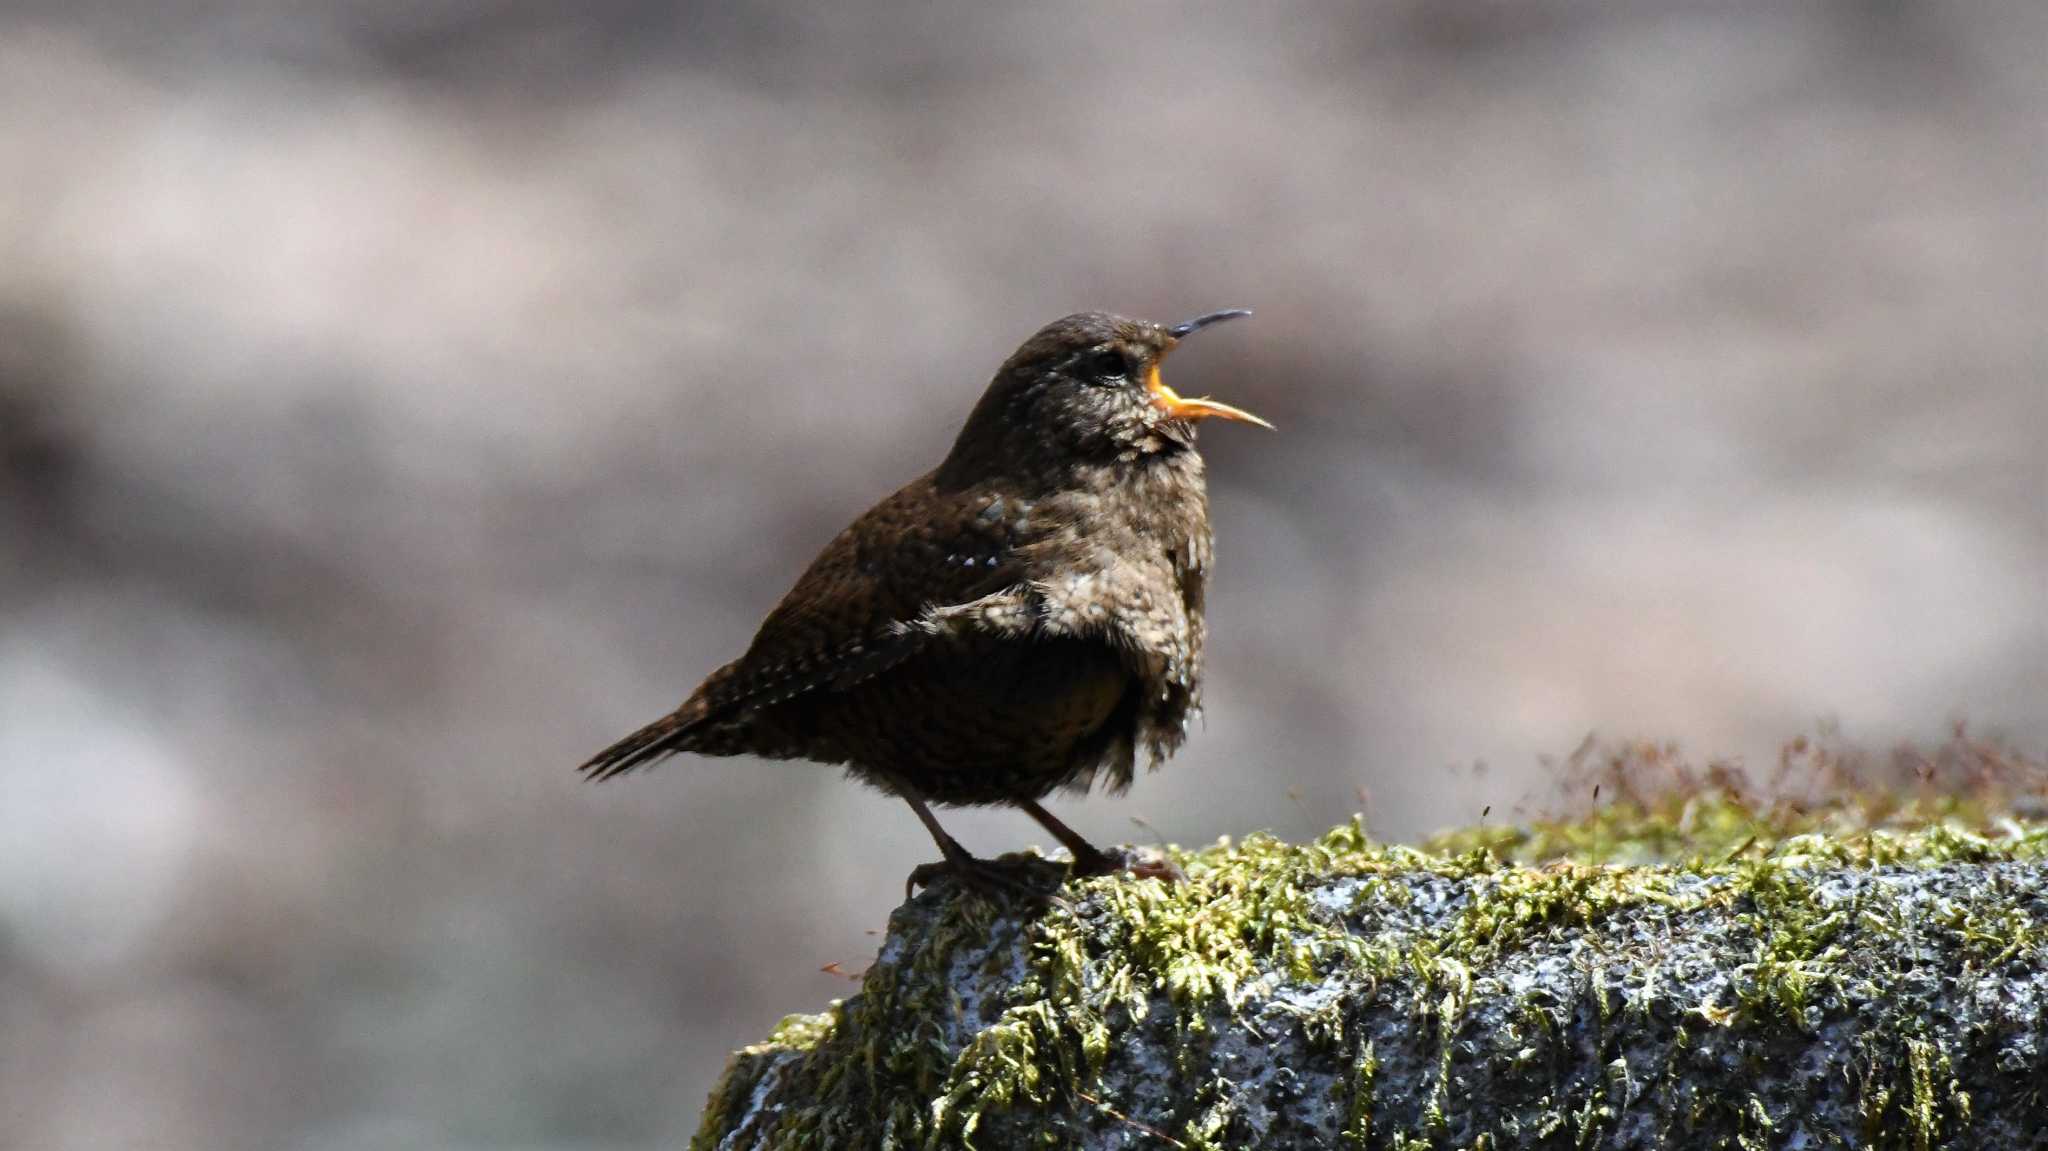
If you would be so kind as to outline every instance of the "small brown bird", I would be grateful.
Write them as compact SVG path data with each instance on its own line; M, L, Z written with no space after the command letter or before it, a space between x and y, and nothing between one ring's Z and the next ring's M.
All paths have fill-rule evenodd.
M1129 787L1140 752L1155 767L1178 748L1199 706L1211 533L1195 424L1211 416L1272 426L1227 403L1180 397L1160 379L1160 361L1190 333L1249 312L1229 309L1170 327L1103 313L1080 313L1052 322L1027 340L999 369L941 464L870 509L828 545L763 623L746 654L712 673L677 710L606 748L581 768L601 780L681 752L805 759L846 766L849 774L907 801L936 841L946 862L917 870L913 884L946 869L977 888L1009 882L1000 866L973 857L937 823L929 805L1015 804L1069 848L1078 874L1102 874L1125 865L1057 820L1038 802L1057 788L1086 791L1100 774L1114 793Z

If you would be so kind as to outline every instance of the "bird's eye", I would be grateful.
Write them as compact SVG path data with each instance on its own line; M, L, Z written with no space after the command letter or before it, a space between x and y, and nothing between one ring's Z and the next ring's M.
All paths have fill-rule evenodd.
M1088 361L1088 369L1090 376L1099 379L1107 379L1124 377L1128 375L1131 369L1128 359L1122 351L1115 349L1106 349L1093 354Z

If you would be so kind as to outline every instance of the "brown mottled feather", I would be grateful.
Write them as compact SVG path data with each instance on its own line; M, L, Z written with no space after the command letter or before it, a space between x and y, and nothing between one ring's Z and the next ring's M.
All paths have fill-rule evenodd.
M911 627L928 606L964 603L1001 588L1017 577L1010 556L1009 523L987 518L988 494L969 489L941 493L928 473L876 505L830 542L762 624L745 655L714 672L676 712L632 734L595 756L582 769L594 778L608 778L683 751L717 755L752 753L772 757L801 756L804 752L754 720L760 710L820 690L843 693L908 658L933 637Z

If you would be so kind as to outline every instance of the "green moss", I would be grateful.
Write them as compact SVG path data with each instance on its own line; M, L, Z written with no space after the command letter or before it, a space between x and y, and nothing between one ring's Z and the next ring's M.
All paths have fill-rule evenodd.
M1733 1001L1699 1003L1675 1026L1679 1049L1755 1023L1809 1031L1867 975L1845 960L1844 938L1928 938L1963 951L1978 968L2048 961L2043 928L1999 891L1916 911L1875 893L1848 900L1823 896L1812 871L2048 859L2048 829L1959 801L1888 802L1818 811L1756 809L1729 794L1702 792L1665 803L1620 802L1579 820L1457 831L1419 849L1373 843L1356 819L1305 845L1259 835L1175 855L1185 882L1109 877L1069 884L1039 912L1017 918L964 893L933 892L906 908L859 994L822 1015L789 1017L766 1044L740 1051L711 1097L694 1149L717 1147L758 1092L801 1083L736 1144L782 1148L974 1146L998 1117L1021 1110L1066 1119L1044 1129L1048 1147L1090 1124L1125 1121L1188 1148L1225 1146L1230 1132L1229 1084L1215 1082L1205 1055L1220 1028L1244 1027L1248 1004L1289 1012L1310 1048L1342 1054L1342 1134L1350 1146L1445 1147L1461 1075L1483 1073L1503 1082L1534 1083L1560 1066L1572 1004L1527 999L1480 1049L1464 1026L1477 981L1504 957L1563 932L1589 932L1617 915L1723 913L1749 937L1750 959L1731 980ZM1781 1122L1765 1098L1688 1098L1668 1074L1642 1078L1619 1049L1604 1049L1596 1076L1555 1083L1521 1132L1480 1132L1468 1146L1553 1141L1595 1147L1642 1095L1667 1102L1676 1142L1689 1130L1734 1131L1732 1146L1771 1146ZM1956 1086L1952 1052L1930 1035L1880 1035L1862 1049L1857 1087L1869 1145L1926 1148L1969 1123L1970 1098ZM1347 1034L1344 1004L1279 1008L1276 986L1316 987L1338 977L1363 988L1400 985L1437 1046L1426 1101L1414 1130L1390 1129L1379 1105L1388 1070L1367 1036ZM1180 1104L1170 1123L1146 1126L1096 1102L1118 1038L1143 1028L1179 1054ZM1585 981L1600 1043L1662 1002L1656 962L1618 956L1614 973L1590 970ZM1427 878L1456 884L1463 904L1425 930L1361 929L1355 919L1398 918ZM993 973L1016 972L1002 1000L971 1020L951 998L949 972L962 953ZM1319 901L1336 876L1356 881L1348 910Z
M1347 1119L1342 1131L1342 1137L1349 1147L1366 1148L1371 1140L1374 1109L1373 1103L1378 1071L1378 1062L1374 1045L1368 1041L1361 1050L1354 1064L1347 1109Z
M1910 865L2048 857L2048 824L2018 822L1999 802L1952 795L1903 800L1889 794L1846 796L1821 807L1758 805L1733 792L1706 790L1648 801L1622 800L1575 818L1539 820L1522 826L1483 826L1444 833L1425 844L1432 853L1451 855L1483 850L1513 862L1533 864L1562 860L1593 864L1675 864L1694 870L1741 858L1774 857L1787 864Z
M808 1051L831 1036L838 1017L831 1011L809 1015L797 1014L785 1016L761 1048Z

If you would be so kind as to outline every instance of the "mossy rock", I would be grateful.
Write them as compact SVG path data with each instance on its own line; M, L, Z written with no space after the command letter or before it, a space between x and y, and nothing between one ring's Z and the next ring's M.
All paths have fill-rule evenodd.
M1371 843L1355 821L1303 846L1259 836L1179 855L1184 883L1116 877L1069 883L1044 902L993 903L942 885L900 908L860 992L819 1015L791 1017L767 1043L738 1052L712 1097L692 1149L1037 1147L1134 1148L2048 1148L2048 824L2009 813L1886 808L1886 827L1848 813L1764 815L1707 794L1655 811L1622 805L1570 823L1458 833L1421 849Z

